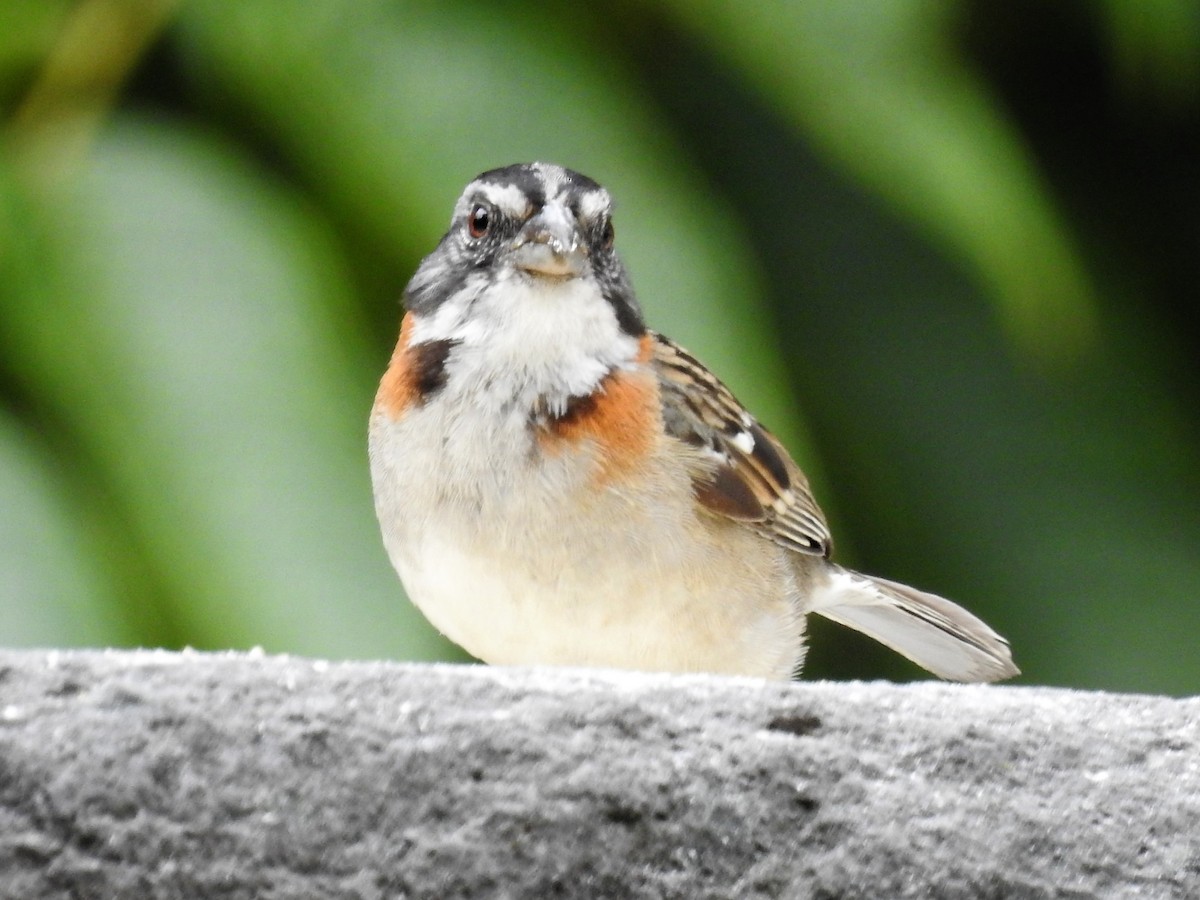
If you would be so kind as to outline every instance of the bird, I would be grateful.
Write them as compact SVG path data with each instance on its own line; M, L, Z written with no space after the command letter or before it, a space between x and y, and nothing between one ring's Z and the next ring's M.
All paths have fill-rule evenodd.
M648 325L615 245L612 196L597 181L567 168L535 161L488 170L470 181L454 206L449 228L406 284L399 336L369 414L368 451L375 506L386 551L411 601L440 632L481 661L499 665L547 665L722 674L784 680L798 676L805 660L805 619L811 612L867 634L942 679L984 683L1018 675L1007 641L970 612L940 596L845 568L832 561L832 535L805 476L783 446L695 356Z

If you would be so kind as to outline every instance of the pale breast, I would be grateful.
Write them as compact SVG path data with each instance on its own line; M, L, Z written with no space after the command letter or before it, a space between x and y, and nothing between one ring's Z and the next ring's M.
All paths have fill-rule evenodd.
M492 663L598 666L670 671L707 671L787 678L803 658L802 622L789 554L737 525L707 516L692 501L690 480L681 462L660 450L653 453L654 478L623 474L596 487L597 466L586 447L546 454L523 420L489 425L488 455L462 449L485 444L444 440L451 427L442 410L416 410L399 422L376 416L371 429L371 456L377 504L387 550L412 600L439 630L481 659Z

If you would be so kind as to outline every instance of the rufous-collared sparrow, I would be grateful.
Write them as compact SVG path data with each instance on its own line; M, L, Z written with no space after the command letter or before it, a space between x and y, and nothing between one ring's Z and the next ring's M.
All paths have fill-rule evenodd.
M805 616L812 611L866 633L944 679L988 682L1017 674L1007 643L981 620L944 598L846 569L830 561L831 535L802 472L779 443L700 362L668 338L647 329L624 267L615 252L611 197L597 182L559 166L533 162L492 170L470 182L455 207L450 229L408 282L401 332L370 416L370 464L383 541L411 599L438 629L483 661L505 664L552 664L727 673L782 678L798 673L805 655Z

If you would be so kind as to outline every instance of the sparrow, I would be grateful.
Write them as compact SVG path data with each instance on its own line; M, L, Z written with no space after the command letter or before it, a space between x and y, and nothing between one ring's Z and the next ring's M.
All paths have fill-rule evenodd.
M489 170L469 183L454 207L450 227L407 284L399 338L369 414L369 457L375 504L386 550L410 598L438 630L479 659L493 664L546 664L791 678L803 667L806 615L812 612L865 633L943 679L989 682L1017 675L1007 642L980 619L942 597L834 564L830 531L803 473L780 443L701 362L672 340L649 329L615 245L612 198L596 181L564 167L536 162Z

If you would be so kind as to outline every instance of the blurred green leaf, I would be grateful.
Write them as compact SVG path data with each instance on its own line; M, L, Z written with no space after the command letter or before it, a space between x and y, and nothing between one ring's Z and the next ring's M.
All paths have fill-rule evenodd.
M332 655L430 655L429 628L407 606L379 548L365 469L364 426L374 374L364 369L363 332L347 292L344 267L321 224L311 213L220 145L177 128L127 120L112 126L97 147L89 169L66 199L54 204L55 233L76 253L71 287L47 295L49 308L13 307L9 322L43 380L41 388L78 432L128 505L128 514L178 604L176 612L196 642L211 646L267 644L274 648Z
M44 449L8 416L0 413L0 510L5 511L0 517L0 641L6 646L112 645L126 643L134 636L123 616L124 607L81 518L79 500L71 496L69 484L47 460Z
M70 7L70 0L5 0L0 6L0 113L6 111L13 103L22 84L23 76L35 71L51 47L57 32Z
M1105 0L1101 4L1113 61L1119 81L1129 94L1160 99L1169 106L1180 107L1189 99L1194 99L1200 89L1200 5L1194 0Z
M722 0L677 0L669 4L677 16L721 55L735 64L795 127L880 196L888 199L971 267L997 303L1000 317L1019 347L1042 362L1075 358L1098 337L1093 294L1069 234L1021 141L980 82L951 47L958 5L939 0L886 0L872 4L831 2L735 4Z

